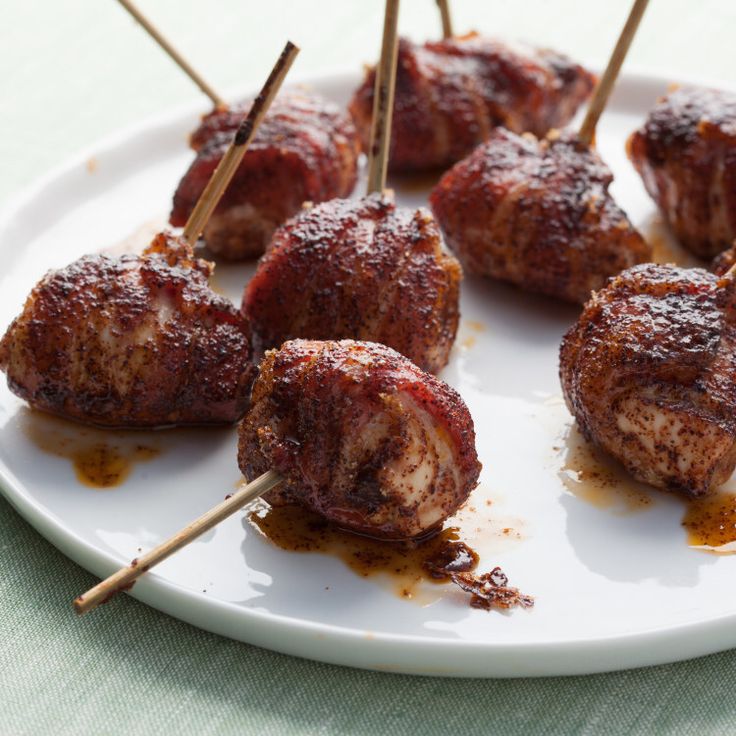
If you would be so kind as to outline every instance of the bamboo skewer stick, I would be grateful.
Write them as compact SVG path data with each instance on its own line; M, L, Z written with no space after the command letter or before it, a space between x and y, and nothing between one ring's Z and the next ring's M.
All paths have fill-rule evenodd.
M605 70L596 87L589 107L579 133L579 138L586 146L590 146L595 136L596 126L611 93L622 65L648 4L648 0L635 0L626 22L622 30Z
M254 101L247 116L240 125L230 145L208 183L188 219L183 231L183 238L193 246L196 242L238 167L259 125L271 104L299 51L298 47L288 41L261 91Z
M198 73L194 70L180 53L162 34L153 24L137 7L131 0L118 0L119 4L125 8L130 14L148 33L170 57L189 77L212 102L216 108L226 108L227 104Z
M736 261L720 278L718 284L719 286L723 287L727 285L729 281L736 280Z
M399 0L386 0L381 56L376 71L370 147L367 194L384 191L388 161L395 88L397 52L398 41L397 32L399 8Z
M117 593L130 588L136 579L153 567L232 514L279 483L283 479L276 471L270 470L249 483L242 485L237 492L207 512L169 539L98 584L86 593L79 596L73 602L75 610L81 614L91 610ZM257 128L277 93L299 50L293 43L288 41L262 89L238 129L231 144L207 185L186 224L183 236L190 244L194 244L237 168Z
M441 16L443 38L450 38L454 36L451 16L449 6L449 0L437 0Z
M247 503L257 498L281 482L282 478L276 471L270 470L248 483L243 485L232 495L146 554L133 560L128 566L121 569L75 599L72 604L78 614L87 613L108 600L117 593L129 589L138 578L150 569L240 509Z

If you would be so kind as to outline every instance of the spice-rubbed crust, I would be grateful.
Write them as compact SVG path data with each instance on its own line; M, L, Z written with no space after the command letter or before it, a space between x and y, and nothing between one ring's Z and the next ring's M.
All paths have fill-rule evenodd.
M371 342L293 340L266 355L254 386L251 408L240 425L239 466L249 481L272 467L286 479L265 497L272 504L299 503L350 530L378 537L394 539L414 538L435 528L465 501L476 485L480 471L472 419L461 397L450 387L389 348Z
M586 302L592 290L602 287L610 277L635 264L650 260L652 251L607 191L614 177L596 152L570 135L555 136L539 141L530 135L521 136L498 128L487 141L443 176L430 195L430 203L448 245L458 256L466 272L502 279L528 290L579 303Z
M396 83L389 166L392 171L414 171L447 167L467 155L499 125L522 134L528 131L541 136L550 129L565 126L589 95L595 80L594 76L565 56L553 51L488 39L472 33L464 36L417 45L405 39L399 41ZM350 110L356 122L365 152L369 146L375 76L372 68L350 102Z
M693 253L704 258L711 258L732 245L736 235L736 94L704 88L681 87L660 99L649 115L643 127L631 135L627 143L628 155L640 175L647 190L657 204L680 242Z
M627 270L591 298L578 321L563 338L560 356L560 375L565 399L584 436L617 458L637 479L661 488L677 490L691 496L702 496L722 484L733 472L736 461L736 318L733 280L720 284L716 277L703 270L648 264Z
M0 344L0 368L7 374L9 388L35 408L87 423L110 427L148 427L178 424L232 423L241 417L247 408L253 371L247 325L229 301L215 294L207 285L212 265L194 257L187 243L167 233L159 233L142 256L86 256L64 268L47 274L32 291L20 316L11 324Z
M276 227L297 212L305 201L318 202L350 195L356 183L359 146L356 130L349 116L337 106L318 97L293 92L276 98L257 131L238 169L204 230L203 237L212 252L225 259L234 260L256 257L262 254ZM174 226L184 226L195 205L229 145L250 103L243 103L226 110L217 110L206 116L192 137L192 144L197 152L196 157L175 192L170 222Z
M428 211L398 208L385 196L373 195L357 200L334 200L303 211L278 230L243 295L242 311L252 324L254 348L258 351L276 347L289 339L358 339L382 343L397 350L425 370L436 372L446 365L456 334L459 317L459 284L463 273L456 259L442 250L440 232Z

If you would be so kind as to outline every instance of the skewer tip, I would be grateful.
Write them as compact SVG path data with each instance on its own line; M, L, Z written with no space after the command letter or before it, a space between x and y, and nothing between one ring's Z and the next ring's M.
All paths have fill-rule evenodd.
M398 27L399 0L386 0L381 55L376 70L369 155L367 194L384 191L388 164L395 86L398 43L397 31Z

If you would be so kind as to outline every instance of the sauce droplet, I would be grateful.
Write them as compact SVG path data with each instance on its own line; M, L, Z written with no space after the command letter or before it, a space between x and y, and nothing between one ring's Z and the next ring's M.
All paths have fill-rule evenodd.
M83 485L94 488L111 488L121 485L130 474L136 463L149 461L159 456L162 451L147 433L117 430L105 430L74 424L59 418L28 411L20 424L26 436L43 452L69 460L73 467L78 481Z
M74 467L77 478L83 485L95 488L111 488L122 484L129 475L135 463L148 461L160 455L160 449L143 445L137 445L133 447L122 447L116 444L100 443L95 443L90 445L72 449L69 455Z
M682 522L688 534L688 544L701 550L719 554L736 554L736 494L729 492L722 492L703 498L690 501Z

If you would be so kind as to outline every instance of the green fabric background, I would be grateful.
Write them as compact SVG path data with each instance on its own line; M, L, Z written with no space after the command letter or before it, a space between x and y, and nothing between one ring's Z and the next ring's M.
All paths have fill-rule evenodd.
M151 733L344 734L384 733L389 734L605 734L620 733L725 734L734 732L736 653L732 652L667 666L597 676L526 680L471 680L426 678L384 674L314 663L263 650L200 631L123 596L87 617L77 618L69 605L74 596L94 583L95 578L62 556L16 515L6 501L0 501L0 535L3 565L0 588L0 732L4 734L147 734Z
M202 632L125 597L80 620L71 612L70 599L93 583L93 577L66 559L0 499L0 734L252 733L269 734L417 733L594 734L629 733L722 734L734 732L736 653L731 652L669 666L589 677L512 681L450 680L379 674L313 663L262 650ZM195 97L196 92L111 0L5 0L0 18L0 197L5 197L78 148L123 125ZM270 0L267 4L236 0L138 0L218 89L258 82L263 65L252 61L272 57L288 34L304 48L294 72L304 75L357 65L371 58L378 46L382 0ZM732 39L736 26L736 4L731 0L652 0L629 61L662 74L716 77L736 84ZM473 27L554 46L583 59L603 63L629 6L628 0L591 3L584 0L453 0L458 30ZM433 0L402 0L402 28L418 38L437 32Z

